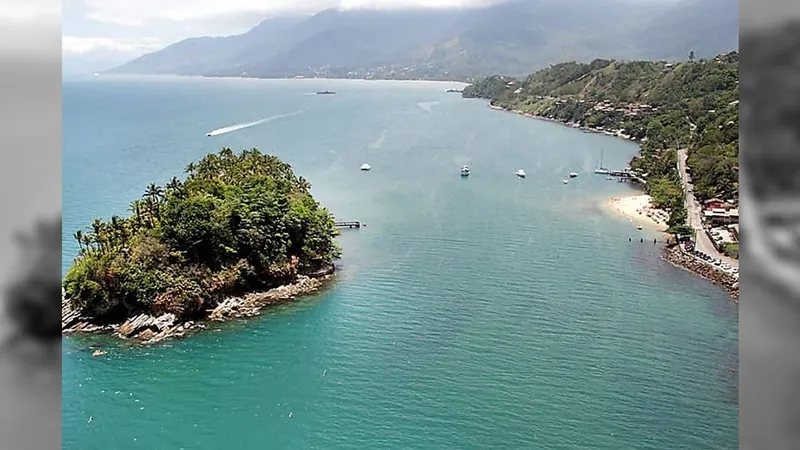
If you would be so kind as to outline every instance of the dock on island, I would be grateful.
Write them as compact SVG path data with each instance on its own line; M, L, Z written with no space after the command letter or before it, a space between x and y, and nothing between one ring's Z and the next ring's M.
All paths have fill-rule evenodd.
M366 224L359 221L335 221L335 226L338 228L359 228L364 227L367 225Z

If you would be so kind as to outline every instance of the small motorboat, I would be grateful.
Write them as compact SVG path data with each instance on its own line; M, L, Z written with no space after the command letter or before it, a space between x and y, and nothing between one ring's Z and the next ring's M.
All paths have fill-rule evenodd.
M470 168L466 165L465 165L461 167L460 172L460 173L462 177L466 177L470 175Z
M360 170L364 171L368 171L371 170L371 166L369 164L365 163L361 165Z
M637 230L641 230L644 228L641 225L637 224L636 226Z
M516 173L517 176L521 178L525 178L526 177L526 173L523 169L519 169Z
M564 184L568 184L569 180L567 179L563 179L562 182Z
M210 132L206 134L207 137L211 137L212 135Z
M579 175L577 173L573 172L572 171L569 175L570 178L575 178Z

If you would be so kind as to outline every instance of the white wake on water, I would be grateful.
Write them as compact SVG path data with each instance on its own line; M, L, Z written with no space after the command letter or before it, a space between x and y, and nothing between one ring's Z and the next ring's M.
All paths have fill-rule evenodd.
M232 132L251 127L263 124L271 121L279 119L297 115L302 113L305 111L295 111L295 112L279 115L269 117L262 119L256 121L232 125L225 127L213 130L207 133L207 136L216 136Z
M439 101L430 101L426 102L422 102L418 103L418 106L422 109L428 112L432 112L432 107L440 103Z

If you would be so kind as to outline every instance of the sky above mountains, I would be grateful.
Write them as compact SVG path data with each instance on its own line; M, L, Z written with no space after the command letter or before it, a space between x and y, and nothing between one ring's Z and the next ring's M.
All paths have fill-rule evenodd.
M487 6L507 0L106 0L63 0L62 50L66 66L79 61L97 65L115 65L189 37L204 36L222 36L243 33L265 18L283 15L312 14L328 8L352 9L359 8L393 9L416 8L459 8ZM748 0L741 5L742 26L767 24L790 17L800 17L800 3L793 0ZM54 0L0 0L0 16L25 17L53 10ZM673 2L678 0L630 0L634 2ZM566 9L569 2L563 2Z
M62 22L64 72L85 71L87 67L94 67L99 70L120 64L146 53L151 52L188 37L207 36L226 36L245 32L266 18L277 16L311 14L330 8L348 9L361 8L390 9L425 8L459 8L488 6L505 0L265 0L64 0ZM0 0L0 2L10 2L15 0ZM28 0L43 2L52 0Z

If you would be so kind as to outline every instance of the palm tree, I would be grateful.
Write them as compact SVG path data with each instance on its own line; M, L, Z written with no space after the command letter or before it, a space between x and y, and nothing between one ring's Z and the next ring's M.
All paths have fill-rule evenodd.
M82 254L83 250L84 236L82 230L78 230L73 234L73 238L78 242L80 251Z
M85 249L86 252L91 253L92 249L91 244L92 244L92 240L91 236L87 234L82 234L82 239Z
M179 190L182 186L180 180L179 181L177 177L172 177L172 178L166 185L166 190L175 192Z
M160 203L163 197L164 191L161 187L157 186L155 183L151 183L147 188L144 197L151 211L151 227L153 224L153 218L160 218Z
M119 244L123 245L127 243L127 237L125 231L125 224L123 219L116 215L111 217L111 222L109 225L110 233L115 244Z
M104 224L100 218L94 218L91 224L92 230L92 237L94 242L97 243L101 252L104 251L105 247Z
M132 219L137 229L143 226L143 222L142 211L142 202L139 200L135 200L131 202L129 209L132 213L131 219Z
M305 178L301 176L300 176L298 180L298 183L301 190L306 193L310 191L311 187L311 185L309 181Z

